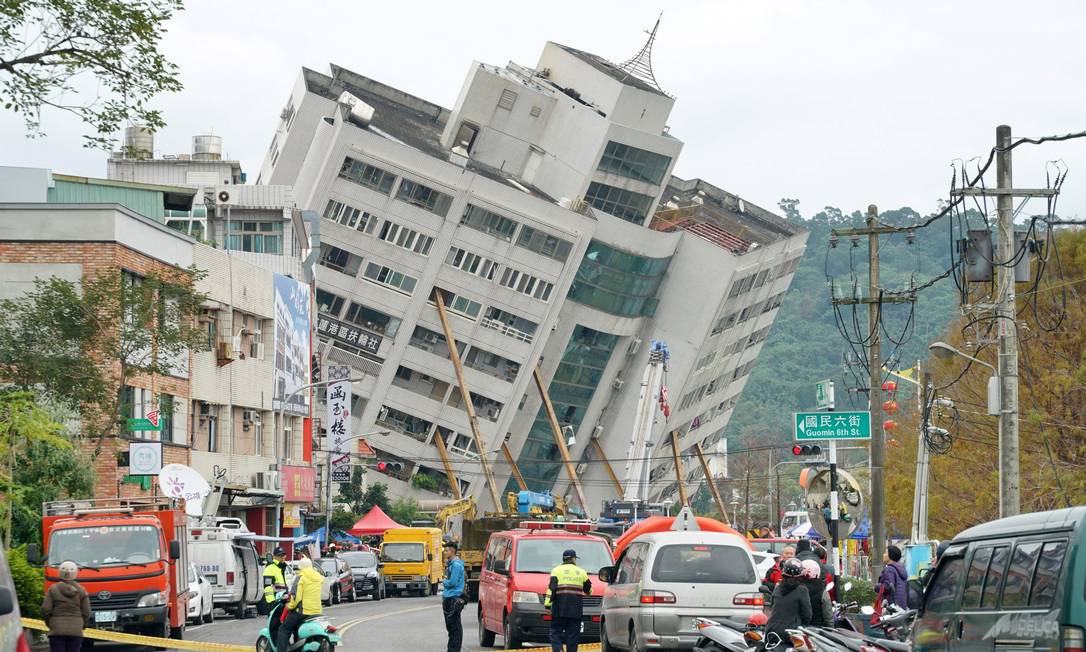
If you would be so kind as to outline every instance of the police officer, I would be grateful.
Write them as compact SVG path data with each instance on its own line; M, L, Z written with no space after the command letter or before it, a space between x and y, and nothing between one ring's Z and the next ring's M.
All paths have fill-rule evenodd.
M442 606L445 625L448 635L447 652L460 652L462 644L463 630L462 626L461 613L466 603L465 582L465 571L463 562L458 556L458 542L447 538L443 545L443 557L446 565L442 587Z
M262 615L267 615L274 605L276 592L286 590L285 571L286 566L285 559L285 550L281 547L275 547L273 554L273 560L266 564L263 571L264 600L258 604L258 612Z
M563 552L563 563L552 570L548 589L543 606L551 613L550 640L552 652L562 652L564 643L567 652L577 652L583 614L583 597L591 594L591 582L586 571L576 565L577 555L575 550L569 548Z

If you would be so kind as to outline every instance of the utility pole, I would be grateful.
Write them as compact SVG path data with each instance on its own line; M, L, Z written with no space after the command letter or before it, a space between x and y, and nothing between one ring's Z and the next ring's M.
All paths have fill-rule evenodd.
M923 372L918 390L920 395L920 412L921 416L918 448L911 536L911 543L915 544L928 542L927 526L928 520L928 489L930 458L930 452L926 443L930 422L931 411L928 407L933 405L933 387L932 378L930 372Z
M997 150L996 160L997 180L997 213L998 261L1004 264L996 267L998 294L996 311L999 352L1000 402L999 445L1000 469L1000 517L1012 516L1020 514L1018 382L1018 348L1016 322L1015 266L1011 265L1016 249L1012 181L1011 127L1001 124L996 130Z

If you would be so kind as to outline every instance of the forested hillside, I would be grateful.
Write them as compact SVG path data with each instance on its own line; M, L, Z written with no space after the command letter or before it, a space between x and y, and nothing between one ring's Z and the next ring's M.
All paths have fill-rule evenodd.
M737 450L752 442L782 441L791 438L791 412L814 406L814 383L831 377L836 383L838 409L867 409L866 395L847 390L867 383L863 367L845 365L845 355L853 351L836 323L827 272L834 277L838 295L853 296L854 280L863 296L867 295L867 236L854 243L842 237L835 248L829 249L830 229L864 225L861 210L847 214L830 206L805 220L796 200L784 199L779 205L789 220L810 230L805 254L746 387L730 421L727 434L730 449ZM957 288L949 277L920 292L914 310L909 304L883 307L883 356L895 368L910 367L927 355L926 346L943 332L948 323L958 317ZM902 233L881 237L881 285L888 290L904 289L913 277L918 286L943 273L949 266L950 236L944 223L918 230L912 243ZM842 306L838 314L842 327L866 336L868 319L865 307ZM894 225L916 224L924 218L908 207L880 213L881 222ZM857 344L854 352L863 355L863 347Z

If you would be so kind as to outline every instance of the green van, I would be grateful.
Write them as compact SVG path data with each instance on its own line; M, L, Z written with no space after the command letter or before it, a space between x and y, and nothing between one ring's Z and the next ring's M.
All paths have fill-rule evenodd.
M913 649L917 652L1013 651L1042 650L1069 652L1085 652L1086 615L1086 507L1080 507L1008 517L969 528L954 538L933 572L913 634Z

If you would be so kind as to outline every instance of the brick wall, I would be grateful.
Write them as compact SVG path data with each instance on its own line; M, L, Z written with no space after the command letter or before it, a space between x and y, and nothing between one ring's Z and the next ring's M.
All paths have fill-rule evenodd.
M0 242L0 263L77 264L82 266L84 278L124 269L140 274L177 272L177 268L152 257L116 243L47 242ZM83 449L92 456L92 463L96 474L95 497L104 497L127 496L149 495L156 489L144 490L140 485L121 482L127 474L127 468L118 466L117 453L127 451L127 438L110 437L99 440L85 440ZM162 393L172 394L179 401L188 403L191 395L189 379L159 376L152 378L135 378L128 381L131 386L153 390L156 397ZM164 464L176 463L189 465L190 451L187 445L164 444L163 450ZM185 423L184 431L189 432L189 424Z

